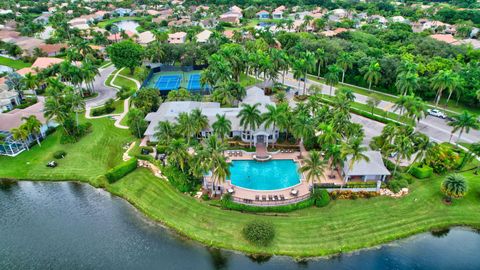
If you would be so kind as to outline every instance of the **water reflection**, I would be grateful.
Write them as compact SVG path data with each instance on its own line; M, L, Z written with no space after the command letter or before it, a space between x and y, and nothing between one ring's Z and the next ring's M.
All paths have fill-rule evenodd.
M0 181L0 269L203 269L240 270L271 269L371 269L375 270L396 269L480 269L480 258L477 253L480 248L480 234L476 231L457 228L446 230L437 230L378 248L361 251L350 254L340 254L332 257L296 261L291 258L272 256L248 256L234 252L204 247L194 242L177 236L155 223L150 221L126 202L106 192L78 183L61 183Z

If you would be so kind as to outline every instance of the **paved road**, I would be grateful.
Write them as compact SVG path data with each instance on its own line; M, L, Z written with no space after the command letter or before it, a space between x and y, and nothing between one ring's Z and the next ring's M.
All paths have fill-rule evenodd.
M115 69L114 65L110 65L109 67L99 70L100 75L97 75L94 82L94 91L98 92L98 96L94 98L90 99L86 101L86 107L95 107L103 105L106 101L111 98L115 99L117 91L114 87L105 86L105 81L108 77Z
M427 135L432 139L441 142L449 141L450 135L453 127L448 126L448 120L446 120L431 116L428 116L418 123L416 129ZM463 134L461 140L468 143L480 142L480 130L471 130L469 134ZM313 84L321 87L323 94L330 95L330 87L326 85L311 80L307 80L307 89ZM297 88L298 86L298 81L294 79L292 74L288 73L285 79L285 84L292 87ZM377 108L393 112L394 108L392 103L387 101L381 101ZM355 93L356 100L355 101L360 103L367 104L368 96ZM364 125L366 136L369 137L373 134L368 134L369 126L374 124L367 124L367 120L363 119L361 124ZM380 134L382 126L378 126L375 128L370 130L370 132ZM458 138L458 131L453 137L452 142ZM299 92L302 93L303 89L303 81L300 86ZM359 121L359 118L353 117L354 122ZM332 91L332 95L335 95L335 87ZM277 80L281 82L282 78L281 77Z

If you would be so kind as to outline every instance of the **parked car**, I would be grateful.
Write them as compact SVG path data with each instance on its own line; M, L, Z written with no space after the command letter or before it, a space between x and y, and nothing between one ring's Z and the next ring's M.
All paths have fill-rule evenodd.
M429 115L437 117L444 119L448 118L447 117L447 115L440 111L436 109L430 109L427 111Z

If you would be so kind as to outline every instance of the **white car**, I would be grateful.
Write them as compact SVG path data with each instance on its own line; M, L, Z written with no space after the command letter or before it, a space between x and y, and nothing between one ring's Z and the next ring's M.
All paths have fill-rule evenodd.
M436 109L430 109L427 111L429 115L437 117L444 119L448 118L447 117L447 115L446 115L442 112Z

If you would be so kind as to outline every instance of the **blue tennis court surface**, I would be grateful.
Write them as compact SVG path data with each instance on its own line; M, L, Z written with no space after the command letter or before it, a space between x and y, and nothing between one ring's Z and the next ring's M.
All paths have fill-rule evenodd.
M188 90L200 90L201 88L200 77L202 76L199 74L191 74L189 78L189 79L187 87Z
M175 90L179 88L182 79L182 75L164 75L159 77L155 85L159 90Z

